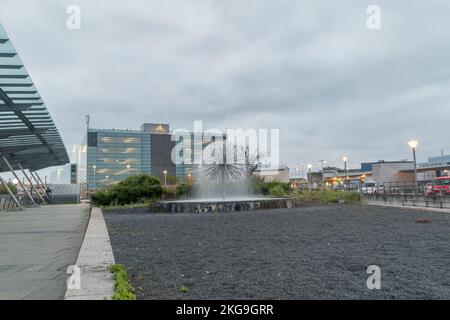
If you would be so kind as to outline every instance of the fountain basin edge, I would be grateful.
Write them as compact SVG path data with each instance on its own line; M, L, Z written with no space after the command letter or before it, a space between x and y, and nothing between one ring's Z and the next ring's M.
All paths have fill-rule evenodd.
M170 200L156 202L151 204L149 208L150 212L159 213L215 213L224 212L247 211L270 209L291 208L298 207L305 204L302 200L293 198L237 198L235 199L204 199Z

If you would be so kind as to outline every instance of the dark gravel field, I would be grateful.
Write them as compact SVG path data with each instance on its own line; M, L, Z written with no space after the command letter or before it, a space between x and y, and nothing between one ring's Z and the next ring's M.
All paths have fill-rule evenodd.
M139 299L439 299L450 299L450 214L362 205L326 205L300 208L217 214L153 214L130 210L105 213L116 261L128 268ZM381 290L369 290L366 286L366 267L373 264L381 267ZM417 223L417 219L431 219L431 223Z

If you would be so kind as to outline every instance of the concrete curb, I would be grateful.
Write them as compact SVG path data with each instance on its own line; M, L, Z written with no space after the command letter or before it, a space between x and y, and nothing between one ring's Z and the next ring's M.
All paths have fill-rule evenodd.
M378 203L363 202L363 204L378 206L389 207L401 208L408 209L413 209L425 211L429 211L443 213L450 213L450 209L444 209L428 207L411 206L401 205L386 204Z
M67 289L65 296L65 300L99 300L110 299L114 293L115 289L115 283L112 275L107 269L108 266L115 263L114 257L105 221L101 209L93 207L91 213L89 223L86 232L75 266L79 268L80 280L81 284L78 288L72 289ZM75 276L75 273L71 276Z

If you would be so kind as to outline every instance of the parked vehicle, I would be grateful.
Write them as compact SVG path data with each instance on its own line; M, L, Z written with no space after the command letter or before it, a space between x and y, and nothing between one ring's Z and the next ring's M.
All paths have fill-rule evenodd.
M450 177L440 177L432 180L432 194L449 195L450 195Z
M427 185L425 187L425 196L430 196L434 194L433 188L433 184L430 182L431 183L427 183Z
M364 183L361 189L361 193L366 194L381 194L385 193L384 184L376 182L367 182L365 183Z

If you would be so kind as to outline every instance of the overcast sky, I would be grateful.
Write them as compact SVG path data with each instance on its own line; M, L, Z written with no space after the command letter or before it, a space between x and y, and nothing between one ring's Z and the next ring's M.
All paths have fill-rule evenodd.
M348 155L351 167L364 161L411 159L407 141L413 138L420 140L418 155L420 161L444 151L449 152L450 70L450 2L446 0L363 1L237 0L134 0L126 1L104 0L0 0L0 20L20 55L52 114L70 152L73 144L80 143L85 129L84 116L90 113L92 126L98 128L139 128L143 122L167 122L174 128L192 129L194 120L203 120L205 128L279 128L281 139L281 161L292 167L300 163L313 163L317 168L319 159L327 159L330 164L342 165L341 156ZM82 10L81 30L67 30L67 5L77 4ZM381 31L368 30L366 9L373 3L381 8Z

